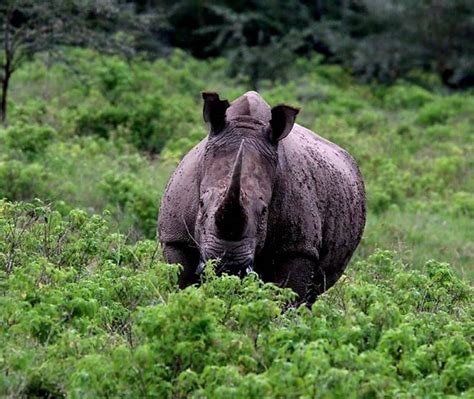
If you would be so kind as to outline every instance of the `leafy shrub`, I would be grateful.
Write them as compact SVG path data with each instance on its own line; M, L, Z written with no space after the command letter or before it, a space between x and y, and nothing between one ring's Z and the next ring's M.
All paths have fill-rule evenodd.
M31 200L40 193L44 193L44 183L48 176L48 175L43 166L37 163L33 163L27 164L18 160L10 159L4 160L0 159L0 197L12 200Z
M139 226L142 233L148 237L154 237L156 234L156 221L158 212L159 198L156 192L149 189L146 184L136 179L134 173L122 173L109 173L104 176L104 180L100 184L101 192L105 197L110 205L106 206L113 212L119 212L118 220L125 221L130 218L128 226Z
M98 88L100 91L112 104L117 102L125 94L133 90L134 88L134 82L131 68L126 62L118 57L107 57L98 65L96 77L98 82Z
M172 132L171 126L167 125L166 120L163 120L164 104L162 100L158 97L148 98L141 102L134 102L133 107L127 106L116 106L110 105L96 111L90 110L86 110L77 120L77 130L79 134L94 134L100 137L108 139L115 136L122 137L134 145L140 150L147 151L153 153L159 153L169 138Z
M352 122L357 129L360 132L377 134L380 127L386 124L385 116L383 113L371 110L366 110L364 109L356 114Z
M445 103L439 101L427 105L422 108L418 116L418 122L425 125L433 125L437 123L444 123L449 117L453 115L453 110L447 107Z
M48 126L43 125L20 123L11 126L0 133L0 145L4 146L10 150L18 152L30 160L34 158L42 152L57 135L54 129Z
M433 100L433 95L427 90L415 85L397 84L387 89L383 99L384 103L387 107L396 109L399 108L418 108Z
M77 133L81 135L88 135L93 134L103 138L122 138L134 145L137 149L154 154L160 153L167 141L177 136L183 136L193 123L197 123L190 115L187 109L194 107L194 103L178 98L164 98L162 94L143 97L139 95L128 95L124 104L116 105L107 105L100 109L85 109L77 120Z
M145 236L152 238L156 236L156 221L162 190L175 164L152 164L135 153L130 153L131 146L119 141L113 143L102 140L93 139L89 137L67 142L59 141L45 142L44 147L36 155L27 147L25 151L17 145L14 149L2 147L5 153L0 155L0 198L29 201L37 198L56 203L56 208L65 214L76 206L91 212L109 211L108 216L132 241ZM35 157L34 161L30 159L32 153Z
M401 205L402 202L406 195L408 175L402 171L390 161L381 160L377 169L378 176L371 184L368 195L369 207L376 213L380 213L387 210L391 205Z
M180 267L162 263L155 242L148 241L126 244L123 236L113 233L101 217L74 210L64 217L40 203L14 204L3 201L0 205L0 286L3 293L0 302L0 343L3 350L0 360L0 392L1 396L160 397L320 397L349 396L353 397L470 395L474 393L472 333L472 288L457 277L449 265L430 260L420 272L400 262L393 252L379 251L352 266L337 284L311 307L288 308L284 306L294 296L291 292L259 281L254 273L243 280L236 277L215 277L212 264L207 265L202 285L177 291L177 274Z
M92 69L83 65L84 71L95 91L95 101L79 106L75 114L71 116L75 123L76 134L85 135L94 135L109 139L122 138L134 145L137 149L155 154L160 153L168 140L187 136L189 131L202 123L201 112L196 112L196 100L199 100L199 92L206 89L205 83L199 79L199 75L205 76L209 73L204 69L208 63L193 60L180 51L176 51L166 60L159 60L152 64L136 61L135 65L129 65L117 58L105 58L92 55Z
M471 113L470 109L474 106L474 102L470 97L461 95L452 95L452 96L439 98L434 101L423 106L420 110L417 118L418 122L424 125L433 125L437 123L443 124L451 117L461 115L464 113Z

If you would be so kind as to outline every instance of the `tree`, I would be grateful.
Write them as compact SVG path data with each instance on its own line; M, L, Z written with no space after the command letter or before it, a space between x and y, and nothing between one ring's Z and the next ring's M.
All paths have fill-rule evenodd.
M390 83L416 69L437 72L448 86L459 88L474 86L474 0L236 0L130 0L140 9L155 10L161 7L165 11L167 23L165 35L170 45L184 48L197 57L225 56L230 60L231 73L244 75L255 89L262 79L274 79L283 77L294 56L310 55L316 52L323 55L325 61L340 63L352 70L360 78L367 81L376 80L383 83Z
M472 86L474 82L474 9L471 0L427 0L423 1L411 0L361 0L346 2L346 7L341 9L341 15L334 15L323 20L322 29L324 39L328 44L333 54L332 60L340 62L351 68L354 73L368 81L375 79L384 83L390 83L414 69L423 69L437 72L446 85L458 88Z
M286 3L286 7L267 6L266 12L262 12L263 6L256 10L238 12L228 7L220 6L208 6L219 17L222 23L205 27L195 31L199 34L212 34L214 38L207 50L217 49L228 58L230 64L230 75L242 75L248 78L250 86L253 90L258 90L260 81L264 79L274 80L283 79L290 65L294 62L295 52L307 43L310 32L307 28L310 23L310 18L307 8L297 0L291 0ZM305 22L303 28L297 28L294 19ZM290 11L294 16L293 21L285 21L284 15L289 15Z
M145 26L133 12L133 8L115 0L50 0L46 1L28 0L3 0L0 4L0 77L1 81L0 120L6 124L7 112L7 101L10 82L12 75L25 61L30 59L36 54L42 52L49 52L60 57L61 51L65 46L74 46L87 47L106 52L118 52L129 54L134 52L132 33Z

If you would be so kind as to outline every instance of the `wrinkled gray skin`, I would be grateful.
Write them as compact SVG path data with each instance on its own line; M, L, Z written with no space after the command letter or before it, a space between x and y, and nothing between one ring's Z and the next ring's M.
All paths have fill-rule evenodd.
M248 92L230 104L215 93L204 93L204 118L210 128L210 134L185 156L169 182L161 204L158 227L159 236L166 260L170 263L180 263L183 267L179 282L181 287L198 282L205 260L219 258L218 271L242 276L253 270L265 281L292 288L298 295L301 302L313 303L316 297L334 284L341 275L360 241L365 223L365 197L363 181L355 161L346 151L305 128L294 123L298 110L283 104L271 109L257 92Z

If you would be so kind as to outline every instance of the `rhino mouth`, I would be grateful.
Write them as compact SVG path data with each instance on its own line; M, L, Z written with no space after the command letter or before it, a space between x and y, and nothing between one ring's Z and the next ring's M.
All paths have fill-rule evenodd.
M253 259L249 259L243 264L230 264L225 262L219 261L218 262L216 267L216 271L217 275L221 275L225 273L231 275L236 275L242 278L248 275L254 271L253 264ZM195 272L196 275L200 276L204 271L206 262L201 258Z

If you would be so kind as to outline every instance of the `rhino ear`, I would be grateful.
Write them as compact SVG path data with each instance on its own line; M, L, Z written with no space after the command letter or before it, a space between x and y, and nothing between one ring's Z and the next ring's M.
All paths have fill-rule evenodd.
M210 134L216 134L220 132L225 125L226 119L226 110L230 105L227 100L220 100L219 95L214 92L203 92L202 97L204 101L203 114L204 121L210 125Z
M270 133L270 138L272 142L276 143L281 140L285 138L291 131L293 127L296 117L299 112L299 109L290 106L284 105L279 105L272 108L271 112L272 116L270 123L271 130Z

